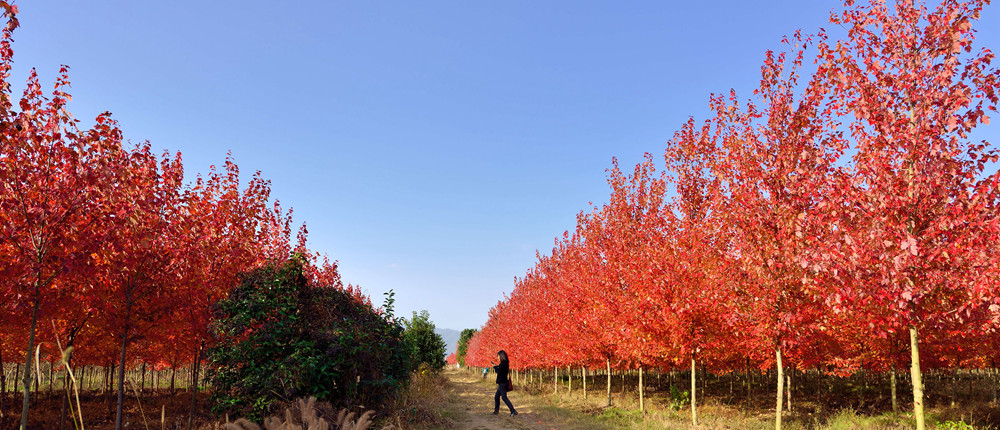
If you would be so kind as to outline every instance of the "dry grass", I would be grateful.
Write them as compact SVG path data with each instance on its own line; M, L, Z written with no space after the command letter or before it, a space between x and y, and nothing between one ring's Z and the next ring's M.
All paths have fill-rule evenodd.
M453 402L452 396L451 383L441 370L435 370L423 365L412 373L409 384L397 399L386 408L387 415L378 422L400 430L436 428L447 428L453 426L454 413L450 407Z
M321 417L314 396L307 399L299 399L292 407L286 408L283 417L272 416L265 419L263 429L270 430L367 430L371 425L372 411L367 411L358 416L353 412L348 412L347 409L341 409L332 423ZM244 419L240 419L235 422L225 424L224 430L262 430L261 426Z
M522 391L522 395L530 396L538 405L535 410L543 420L568 424L566 428L590 430L621 429L637 430L656 429L691 429L690 409L686 407L679 410L668 408L669 400L659 392L646 398L646 413L639 413L637 394L630 392L623 396L613 395L613 407L605 407L606 398L600 393L590 392L589 398L584 400L580 391L575 390L571 396L564 391L553 395L550 384L540 387L533 387ZM913 428L912 414L901 413L897 416L889 412L863 412L848 408L822 413L802 412L786 413L783 419L783 429L791 430L900 430ZM748 410L737 404L727 404L714 397L699 405L699 429L731 429L768 430L774 428L774 410L758 408ZM927 409L928 428L953 429L996 429L995 406L981 404L979 408L968 406L960 408L939 407Z
M405 390L391 403L381 410L384 415L376 419L374 411L369 410L359 415L343 408L337 413L327 402L318 402L313 398L297 400L286 408L283 415L268 417L261 425L242 419L224 425L223 430L366 430L374 427L383 430L409 430L452 427L453 423L449 416L450 382L440 372L426 367L422 367L411 375L410 381Z

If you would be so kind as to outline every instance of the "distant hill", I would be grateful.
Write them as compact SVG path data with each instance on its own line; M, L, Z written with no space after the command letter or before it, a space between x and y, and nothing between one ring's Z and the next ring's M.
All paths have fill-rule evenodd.
M457 343L460 337L461 331L457 330L450 329L444 328L436 328L435 332L441 336L445 343L446 349L445 356L449 355L457 350Z

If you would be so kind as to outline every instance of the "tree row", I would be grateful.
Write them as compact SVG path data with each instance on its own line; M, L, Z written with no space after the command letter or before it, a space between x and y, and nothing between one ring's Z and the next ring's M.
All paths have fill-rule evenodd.
M101 115L86 129L67 111L69 79L64 65L48 96L33 70L21 98L15 100L9 81L13 58L12 35L17 26L16 7L0 1L6 21L0 43L0 219L0 362L23 362L21 429L26 427L35 361L49 361L61 370L100 365L117 369L118 410L116 427L120 427L125 371L141 363L159 371L199 363L212 340L209 333L213 305L238 284L240 275L269 262L284 262L295 252L306 262L304 270L311 283L345 290L370 309L372 303L353 286L342 284L335 264L306 249L304 224L293 238L292 210L285 210L271 196L270 184L258 172L242 183L239 167L228 156L222 166L186 182L181 153L156 155L148 143L134 145L123 141L121 130L108 112ZM6 408L6 372L0 372L0 409Z
M974 46L974 24L984 6L984 1L927 3L900 1L847 2L829 20L847 33L838 40L821 29L814 35L797 32L783 41L783 51L767 51L754 97L743 100L733 92L710 97L711 117L703 121L687 120L667 144L661 164L649 154L629 172L616 164L608 171L609 201L578 214L576 227L557 238L553 249L516 281L513 292L490 311L488 321L468 343L467 363L484 368L499 349L508 351L514 369L591 368L681 370L705 366L716 372L744 371L748 364L776 372L776 427L781 427L784 371L789 366L846 375L863 369L895 373L910 368L916 428L924 428L922 369L996 367L1000 300L994 249L998 234L998 181L996 148L972 135L997 110L999 73L990 50ZM696 383L691 380L692 420L697 423Z

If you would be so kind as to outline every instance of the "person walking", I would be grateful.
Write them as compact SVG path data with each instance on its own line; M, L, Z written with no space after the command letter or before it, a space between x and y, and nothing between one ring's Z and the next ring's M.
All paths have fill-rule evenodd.
M507 396L510 382L509 377L509 360L507 354L504 350L500 350L497 354L500 363L493 366L496 376L497 389L495 395L495 405L493 415L499 414L500 401L501 397L510 411L510 416L515 416L519 414L514 408Z

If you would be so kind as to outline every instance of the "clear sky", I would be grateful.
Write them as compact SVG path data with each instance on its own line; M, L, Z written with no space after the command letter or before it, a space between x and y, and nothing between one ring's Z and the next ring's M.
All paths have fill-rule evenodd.
M550 251L554 238L575 225L575 214L608 197L604 174L614 156L630 167L647 151L661 158L665 143L689 116L705 119L708 95L735 89L746 99L757 82L765 49L779 49L782 35L827 25L830 10L841 6L834 0L700 1L303 1L30 1L18 1L22 26L16 33L14 83L22 83L33 66L49 89L61 63L71 66L71 111L87 125L100 111L113 111L128 139L183 153L188 175L204 172L231 151L244 174L261 171L284 206L294 207L296 220L308 223L310 247L339 261L344 281L360 285L378 305L389 288L396 291L398 315L426 309L439 328L478 328L487 320L487 312L535 262L535 250ZM1000 51L1000 12L994 6L977 25L980 42Z

